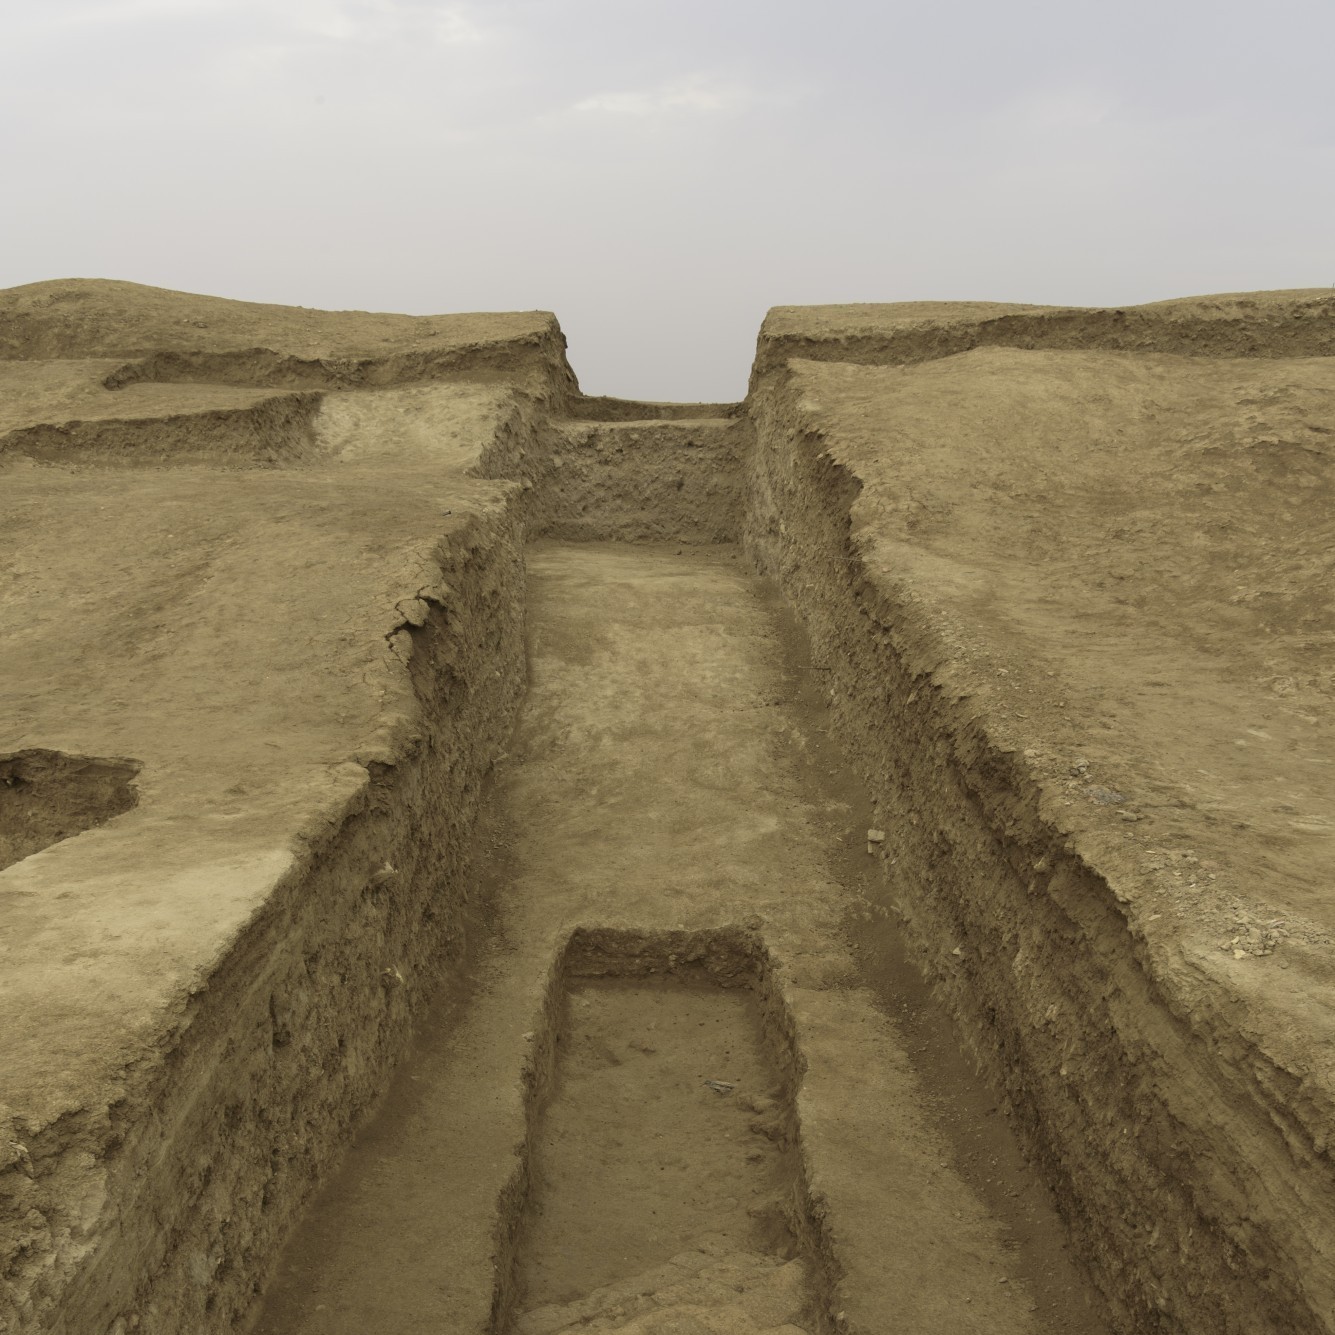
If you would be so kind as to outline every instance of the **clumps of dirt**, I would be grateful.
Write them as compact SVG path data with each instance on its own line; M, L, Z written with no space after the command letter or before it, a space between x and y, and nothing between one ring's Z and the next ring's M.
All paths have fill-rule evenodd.
M140 768L135 761L72 756L53 750L31 749L0 756L0 870L60 841L103 824L135 806L138 797L133 781Z

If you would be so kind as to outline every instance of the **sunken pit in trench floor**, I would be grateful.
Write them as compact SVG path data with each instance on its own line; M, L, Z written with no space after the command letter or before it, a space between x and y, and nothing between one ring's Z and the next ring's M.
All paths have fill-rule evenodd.
M739 1320L739 1329L818 1331L818 1270L804 1253L809 1230L792 1101L791 1058L764 994L761 955L725 933L693 947L666 937L576 932L565 957L552 1010L548 1084L531 1109L530 1187L516 1233L514 1314L502 1326L512 1335L555 1335L593 1322L618 1324L650 1311L687 1317L694 1308Z

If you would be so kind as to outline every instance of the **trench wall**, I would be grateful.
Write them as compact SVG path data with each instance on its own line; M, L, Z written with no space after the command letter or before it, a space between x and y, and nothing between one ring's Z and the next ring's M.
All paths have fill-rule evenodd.
M734 540L740 528L742 508L742 458L748 424L738 417L673 420L556 423L551 430L551 467L538 526L545 535L564 540L611 540L711 543Z
M45 462L76 462L83 465L208 463L213 465L258 466L298 462L314 453L314 421L323 396L313 392L270 395L251 405L148 418L103 418L43 424L20 428L0 436L0 457L9 452Z
M752 435L750 421L738 404L671 405L601 398L545 402L526 397L520 409L504 424L480 461L479 476L520 481L526 528L530 535L568 541L612 541L704 544L737 541L744 507L745 462Z
M448 603L425 603L390 638L411 682L412 713L394 758L370 763L365 781L344 810L328 813L305 834L302 857L174 1025L175 1034L150 1069L131 1071L122 1101L101 1115L90 1111L56 1124L28 1142L25 1161L6 1166L0 1233L8 1290L0 1293L0 1315L17 1331L72 1335L209 1335L233 1330L267 1276L286 1231L407 1048L413 1015L462 950L469 895L467 852L483 779L508 733L523 685L523 537L513 496L444 539L437 553Z
M1039 792L1009 755L994 747L975 711L936 674L946 655L912 596L864 563L855 532L859 480L831 457L821 436L807 424L783 373L776 369L753 389L756 444L749 463L743 541L760 570L777 581L809 632L815 663L828 683L834 732L879 804L888 832L888 886L912 948L990 1078L1010 1104L1028 1151L1048 1182L1123 1331L1202 1335L1307 1334L1332 1330L1330 1270L1320 1242L1334 1227L1320 1129L1296 1123L1293 1082L1229 1019L1229 997L1167 983L1130 925L1115 887L1071 850L1039 814Z
M1335 355L1335 295L1324 292L1275 295L1280 301L1244 296L1199 299L1125 308L992 308L1000 313L972 315L963 309L971 303L939 304L935 314L889 321L880 307L835 307L827 323L820 319L821 308L776 308L764 322L752 373L750 400L755 400L766 378L793 358L867 364L912 364L947 357L981 347L996 346L1035 350L1090 349L1203 357L1307 357Z
M564 356L564 340L552 320L549 328L520 337L461 346L419 349L408 348L371 356L303 356L262 347L221 351L158 351L119 367L105 378L105 387L112 390L139 383L210 383L252 388L259 386L299 389L358 389L465 379L509 385L522 381L535 391L562 402L576 398L577 385Z

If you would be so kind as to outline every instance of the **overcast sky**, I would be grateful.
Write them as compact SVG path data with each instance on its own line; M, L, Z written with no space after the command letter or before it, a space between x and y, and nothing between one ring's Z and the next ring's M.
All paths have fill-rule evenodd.
M558 312L586 392L677 399L740 398L762 314L772 304L954 298L1121 304L1201 292L1335 284L1335 5L1329 0L1054 0L939 3L785 0L0 0L0 287L53 277L101 276L260 301L415 312L545 308Z

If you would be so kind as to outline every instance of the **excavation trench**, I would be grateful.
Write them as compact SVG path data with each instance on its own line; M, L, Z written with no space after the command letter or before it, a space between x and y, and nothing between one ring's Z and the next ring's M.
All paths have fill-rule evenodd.
M24 1335L560 1335L571 1330L644 1334L1331 1335L1335 1293L1327 920L1320 855L1318 687L1295 676L1322 640L1319 599L1296 602L1263 663L1224 651L1280 594L1231 595L1238 561L1315 592L1325 543L1331 297L1317 295L1098 312L962 307L779 309L766 320L745 405L640 404L579 397L553 317L373 318L376 333L317 340L307 312L269 347L242 332L200 342L173 317L155 353L35 329L13 371L5 507L23 551L4 672L24 713L0 761L1 995L7 1073L0 1108L0 1327ZM1200 577L1202 623L1180 655L1181 590ZM1304 790L1253 811L1271 777L1298 783ZM1266 724L1233 741L1222 727L1255 706ZM1201 731L1173 721L1175 682ZM1198 668L1221 679L1198 716ZM1196 536L1178 541L1188 487Z
M867 842L873 807L832 739L828 695L797 620L730 538L743 521L750 447L745 420L676 413L639 421L604 407L597 420L556 425L556 468L537 459L529 508L527 697L482 806L466 903L467 948L371 1122L297 1230L250 1329L263 1335L350 1335L367 1330L549 1335L568 1330L795 1331L970 1330L1098 1333L1102 1307L1066 1252L1064 1230L990 1093L960 1054L897 937L879 884L879 844Z
M654 1310L711 1306L765 1327L801 1321L806 1329L825 1329L824 1275L797 1143L796 1064L790 1021L772 987L763 948L755 934L727 930L707 933L577 930L556 975L550 1030L539 1039L549 1054L549 1082L536 1084L529 1108L529 1186L513 1235L513 1290L501 1285L495 1326L522 1335L544 1335L597 1320L611 1324Z

